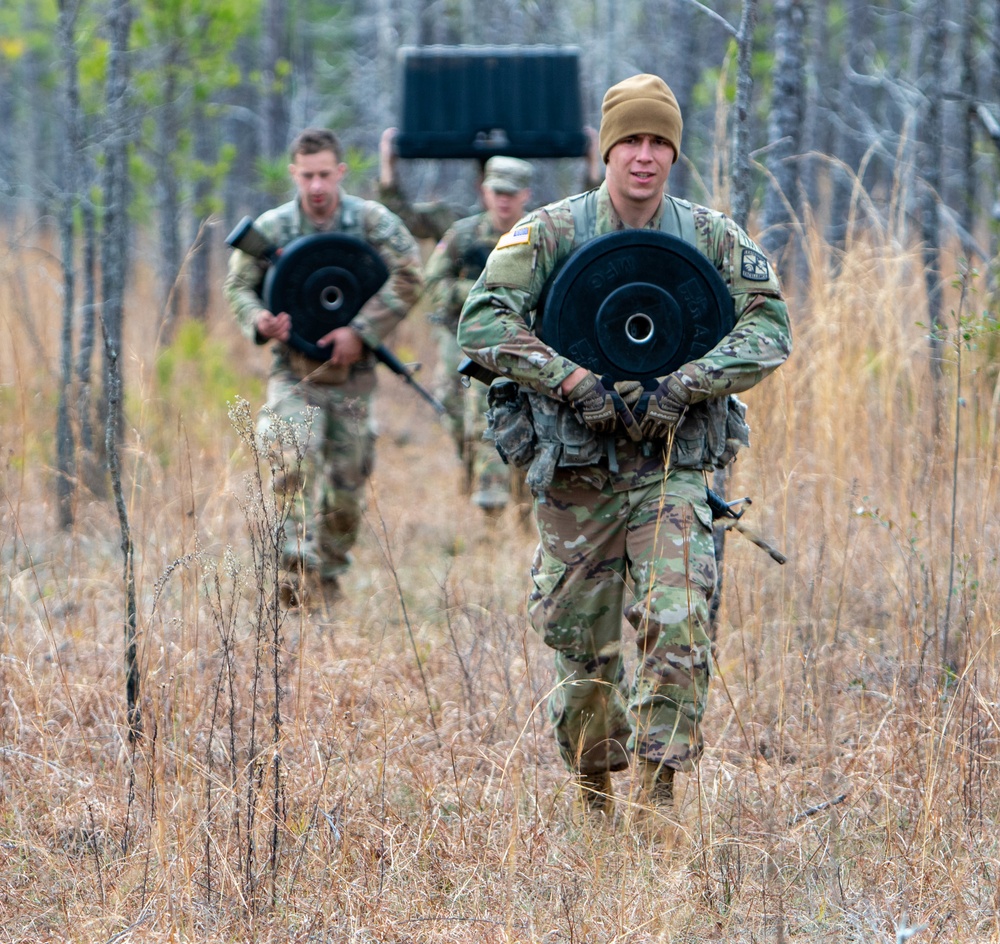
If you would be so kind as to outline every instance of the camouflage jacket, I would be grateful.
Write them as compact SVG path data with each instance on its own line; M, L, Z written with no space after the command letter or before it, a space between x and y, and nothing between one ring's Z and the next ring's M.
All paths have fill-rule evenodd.
M388 184L378 181L378 198L380 202L401 218L415 238L440 240L451 225L475 210L464 210L444 201L430 201L411 203L398 184Z
M431 321L456 329L465 299L482 272L488 257L503 233L494 228L488 212L484 211L455 223L443 236L425 265L426 290L432 306Z
M678 373L691 395L691 405L676 435L670 466L707 469L726 464L735 452L726 445L729 396L749 389L778 367L791 353L790 319L775 275L763 252L738 225L717 211L694 205L696 247L714 263L733 296L737 320L734 329L709 353L680 367ZM574 251L574 220L568 199L532 211L501 238L464 305L457 336L460 345L475 362L555 401L566 402L559 385L579 366L547 345L533 333L535 311L543 286L562 260ZM588 472L597 487L610 476L616 490L638 486L663 476L663 457L645 444L634 444L623 434L614 439L613 451ZM626 228L613 206L605 182L598 191L595 234L599 235ZM647 227L658 230L662 208Z
M341 232L362 239L375 249L386 263L390 274L383 286L361 309L350 324L369 348L379 346L413 306L422 291L423 281L419 252L414 239L398 217L379 203L354 197L341 193L340 205L332 225L326 231ZM238 250L233 250L224 287L224 293L244 334L258 343L266 343L256 332L256 320L263 307L260 295L268 263ZM321 231L303 214L297 199L262 214L254 225L277 246L282 247L301 236L314 234ZM287 366L289 350L284 343L275 342L275 370ZM374 358L368 353L352 370L370 370L374 365Z

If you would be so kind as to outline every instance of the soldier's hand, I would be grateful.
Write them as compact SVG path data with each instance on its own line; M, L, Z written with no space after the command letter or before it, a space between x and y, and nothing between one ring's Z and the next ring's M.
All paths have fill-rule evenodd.
M398 131L394 126L385 129L380 137L379 148L379 159L380 183L384 186L393 186L396 182L395 168L396 164L396 138Z
M621 399L623 408L619 408L619 416L630 438L635 442L641 442L643 437L639 423L634 413L644 391L641 382L633 380L618 381L614 385L614 389Z
M671 374L663 380L649 396L644 411L640 400L640 429L645 439L655 440L667 438L680 423L690 403L690 393L676 374Z
M359 334L348 326L342 326L331 331L315 342L321 347L329 345L333 346L330 362L334 366L347 367L360 360L364 352L364 344Z
M567 394L568 401L583 424L599 433L609 433L613 431L617 421L619 409L626 409L619 396L613 391L606 390L598 377L589 370L580 382L575 385Z
M291 333L291 316L283 312L276 315L267 310L263 310L258 314L255 325L257 332L261 337L268 339L275 339L286 343Z

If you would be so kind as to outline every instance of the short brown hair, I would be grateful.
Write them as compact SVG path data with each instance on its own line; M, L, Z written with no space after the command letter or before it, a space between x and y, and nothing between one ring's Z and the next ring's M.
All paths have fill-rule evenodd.
M342 160L342 150L339 140L332 131L322 128L306 128L297 135L290 147L290 156L293 164L299 154L307 155L319 153L326 150L332 151L337 162Z

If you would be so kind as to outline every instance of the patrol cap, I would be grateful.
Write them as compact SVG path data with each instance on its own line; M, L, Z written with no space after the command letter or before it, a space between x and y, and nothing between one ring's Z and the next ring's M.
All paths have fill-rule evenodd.
M631 135L648 134L659 136L670 143L674 150L674 161L679 157L683 123L679 106L673 92L660 77L650 74L638 74L622 81L608 89L603 99L599 143L602 158L606 164L609 152L616 143Z
M498 155L489 158L485 164L483 186L487 187L496 192L511 194L530 187L533 175L533 166L528 162L518 158Z

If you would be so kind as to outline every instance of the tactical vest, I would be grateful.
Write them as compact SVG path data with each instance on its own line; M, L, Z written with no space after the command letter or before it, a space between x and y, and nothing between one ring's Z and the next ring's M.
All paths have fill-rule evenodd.
M660 225L660 231L681 239L694 246L696 242L693 206L688 202L665 194L664 199L665 204ZM596 214L598 190L592 190L569 198L574 224L574 251L596 236Z
M550 483L557 467L578 467L594 464L606 457L610 471L617 472L619 464L613 436L599 436L583 424L568 405L530 389L521 388L521 396L528 401L535 440L530 449L518 449L520 463L528 468L527 482L536 495L542 495ZM749 430L745 422L745 407L736 396L694 404L676 435L670 462L672 467L699 469L720 468L729 463L740 448L749 443ZM681 239L697 248L693 206L688 202L665 194L660 230ZM596 211L598 191L594 190L569 198L574 224L574 252L596 236ZM491 429L484 438L494 438L503 457L508 450L503 449L504 426L514 424L499 415L491 419ZM642 443L640 449L644 455L651 454L653 443ZM502 390L491 390L491 406ZM497 380L497 386L511 381Z
M432 312L428 317L429 323L447 326L452 332L456 330L467 293L481 274L491 253L496 245L498 235L493 233L484 212L461 221L454 225L455 232L453 250L457 255L457 267L453 274L455 281L466 285L456 285L450 302L440 309ZM483 225L487 225L487 233L480 232Z
M363 239L361 220L361 211L365 202L362 198L348 194L340 193L340 201L342 210L340 227L338 231L346 235Z
M529 475L529 485L538 486L534 490L543 492L556 467L590 466L606 455L611 471L617 471L618 465L612 437L598 435L581 423L573 410L565 404L531 390L524 390L531 408L532 419L538 442L538 461ZM692 205L686 201L665 195L660 230L683 240L691 245L695 245L695 225ZM574 252L596 236L597 189L568 198L574 224Z

